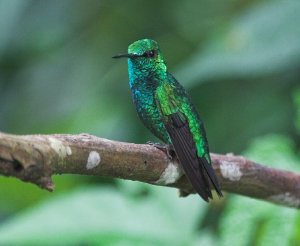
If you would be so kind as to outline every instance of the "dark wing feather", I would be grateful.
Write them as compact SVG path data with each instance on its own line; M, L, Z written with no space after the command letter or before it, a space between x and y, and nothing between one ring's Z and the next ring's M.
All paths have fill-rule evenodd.
M219 197L222 197L223 195L221 191L220 186L214 171L211 165L211 163L210 165L205 157L199 157L199 160L201 164L204 168L206 172L207 176L208 176L213 186Z
M206 158L204 162L203 158L199 158L197 154L196 146L194 142L193 137L190 131L188 123L184 116L179 112L166 116L165 126L168 132L172 142L174 149L188 179L198 194L206 201L208 201L208 198L212 198L212 196L208 179L208 176L211 177L212 168L209 165L206 160ZM212 184L216 180L212 179Z

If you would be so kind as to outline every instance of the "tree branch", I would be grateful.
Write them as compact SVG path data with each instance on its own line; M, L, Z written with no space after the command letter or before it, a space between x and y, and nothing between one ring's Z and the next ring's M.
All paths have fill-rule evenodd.
M86 134L74 135L30 135L20 136L0 133L0 174L7 176L12 176L24 181L32 183L51 191L55 188L50 177L55 174L76 174L100 176L106 176L139 181L157 185L175 187L189 193L194 192L190 184L185 177L176 160L171 160L161 151L149 145L141 144L124 143L105 139ZM213 165L219 179L221 186L224 191L235 193L272 202L286 206L300 208L300 175L290 172L263 166L255 163L240 156L211 154Z

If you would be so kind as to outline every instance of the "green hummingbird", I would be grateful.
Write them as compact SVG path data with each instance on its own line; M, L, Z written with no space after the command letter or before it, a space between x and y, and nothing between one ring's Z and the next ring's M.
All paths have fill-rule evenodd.
M132 97L139 117L146 127L157 137L165 143L171 146L174 150L179 161L183 168L185 174L195 190L205 201L212 200L211 183L220 198L222 193L216 176L211 164L209 149L204 126L196 109L192 103L189 95L183 87L168 71L158 44L156 41L149 39L143 39L133 42L128 48L128 53L114 56L113 58L128 58L129 85L132 93Z

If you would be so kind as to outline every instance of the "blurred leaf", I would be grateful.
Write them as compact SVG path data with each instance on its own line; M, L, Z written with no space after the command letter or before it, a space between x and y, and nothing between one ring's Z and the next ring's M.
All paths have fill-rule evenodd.
M215 246L219 245L218 243L218 239L215 235L208 231L202 231L201 233L195 241L191 245L197 246L201 245L210 246Z
M291 99L292 88L288 81L283 81L275 78L273 79L250 81L221 81L214 83L206 83L197 87L190 91L193 99L204 121L206 127L208 139L211 147L211 151L223 153L229 152L240 153L246 148L252 140L262 135L275 132L288 135L293 135L294 131L292 118L294 115L293 105Z
M175 194L175 190L168 188L163 189L157 187L152 189L151 196L137 199L125 195L116 191L109 189L89 188L81 189L69 194L61 195L21 214L3 224L0 228L0 244L37 245L99 245L99 243L107 245L187 245L191 243L195 237L193 229L204 210L199 204L203 204L196 195L183 199L179 199Z
M244 153L245 156L249 158L265 165L269 165L275 168L283 169L288 170L295 172L300 170L299 160L299 156L295 155L296 148L295 150L295 145L292 140L285 136L274 134L269 134L269 135L258 138L252 142L248 149Z
M27 7L30 2L30 1L11 0L9 1L2 0L1 2L0 0L0 33L2 33L2 35L0 35L0 58L1 56L2 50L12 41L12 37L14 34L15 30L17 27L20 20L20 16L22 15L22 11Z
M229 245L233 246L246 245L289 245L294 235L293 229L296 225L296 219L298 215L298 211L294 209L282 207L261 201L234 195L230 200L226 210L223 215L220 227L221 234L220 241L220 245Z
M181 65L181 69L178 73L178 77L183 79L189 85L209 80L214 80L222 78L252 78L260 76L264 76L289 70L298 66L300 59L300 31L299 27L296 23L300 23L300 1L278 1L267 1L246 10L241 14L232 19L231 24L223 32L219 32L212 37L203 48Z
M58 175L53 176L53 181L56 187L55 194L41 189L35 185L29 183L25 183L15 178L1 177L0 175L0 197L2 198L0 204L0 214L2 212L8 215L10 215L35 204L37 200L48 199L56 195L71 189L77 186L82 185L83 176L75 175L64 175L62 176Z
M300 132L300 89L298 86L298 88L294 90L293 95L294 102L296 110L296 114L295 125L298 131L298 135Z

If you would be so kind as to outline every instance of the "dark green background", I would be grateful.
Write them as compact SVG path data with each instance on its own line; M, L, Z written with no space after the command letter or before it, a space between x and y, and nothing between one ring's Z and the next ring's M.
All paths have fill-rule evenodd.
M27 0L0 0L0 131L17 134L88 133L115 140L140 143L156 139L140 124L132 103L128 83L126 61L110 59L113 55L127 51L128 44L140 38L152 38L159 42L170 72L188 89L205 122L211 152L241 154L267 165L299 172L300 86L300 2L296 0L259 1L239 0L213 1L209 0L173 1L131 1L55 0L49 1ZM54 177L56 188L54 194L43 191L32 185L23 183L11 178L0 177L0 244L21 245L135 245L300 245L300 217L296 210L276 206L268 203L230 194L221 200L216 199L209 206L193 195L185 199L179 199L174 189L151 186L134 182L97 178L64 175Z

